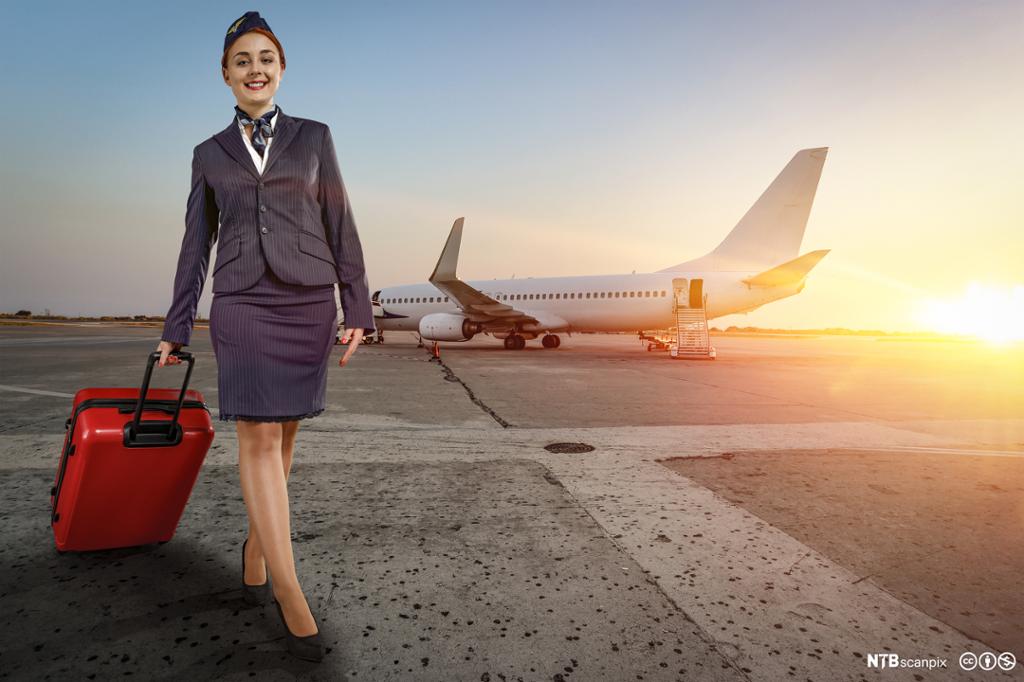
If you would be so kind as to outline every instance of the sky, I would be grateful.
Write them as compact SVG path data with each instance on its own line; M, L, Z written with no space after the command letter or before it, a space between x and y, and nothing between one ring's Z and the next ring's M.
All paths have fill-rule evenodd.
M7 64L0 72L4 142L0 162L0 310L73 315L165 315L170 302L195 146L230 124L235 100L220 76L219 60L226 28L247 10L259 10L282 42L288 63L275 102L287 113L330 125L361 237L371 289L427 280L455 218L466 217L458 274L464 279L650 272L702 255L716 246L799 148L830 147L801 250L831 249L801 294L712 324L796 328L840 327L908 331L926 328L918 314L925 303L951 299L980 283L1005 290L1024 285L1024 80L1024 2L668 2L364 3L290 2L173 2L16 3L5 6ZM208 279L198 309L205 317L212 297Z

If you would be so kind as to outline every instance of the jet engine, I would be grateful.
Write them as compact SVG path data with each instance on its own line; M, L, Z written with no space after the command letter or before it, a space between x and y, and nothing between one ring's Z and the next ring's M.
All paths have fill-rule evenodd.
M467 341L482 330L482 325L472 321L459 314L451 313L432 313L422 317L419 323L419 333L422 338L437 341Z

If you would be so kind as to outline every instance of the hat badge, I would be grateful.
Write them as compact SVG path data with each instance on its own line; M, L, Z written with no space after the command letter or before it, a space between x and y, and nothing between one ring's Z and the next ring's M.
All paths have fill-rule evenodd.
M247 17L244 16L240 18L228 29L227 34L229 35L237 30Z

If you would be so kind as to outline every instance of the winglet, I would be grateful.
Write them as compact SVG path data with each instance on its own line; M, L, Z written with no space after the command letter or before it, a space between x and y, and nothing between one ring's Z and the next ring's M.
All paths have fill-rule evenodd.
M433 283L439 281L457 280L456 270L462 233L464 218L460 217L455 220L445 245L429 281Z
M760 273L752 277L741 280L750 286L759 286L766 287L784 285L798 282L805 277L830 250L826 249L810 252L776 267Z

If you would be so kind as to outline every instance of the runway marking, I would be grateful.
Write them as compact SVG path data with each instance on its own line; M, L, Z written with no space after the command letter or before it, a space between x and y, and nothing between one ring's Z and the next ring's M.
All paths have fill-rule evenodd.
M10 338L0 339L0 347L10 347L52 344L86 345L96 343L132 343L155 340L159 341L159 337L119 337L88 336L84 337L44 337Z
M926 452L950 454L975 455L985 456L1006 457L1024 457L1024 451L998 450L981 450L961 448L948 448L921 446L893 446L882 449L873 449L851 448L855 450L867 450L875 452L882 452L886 450L906 450L920 452Z
M5 385L0 385L0 390L5 391L28 393L32 394L68 398L73 398L74 394L50 391Z

